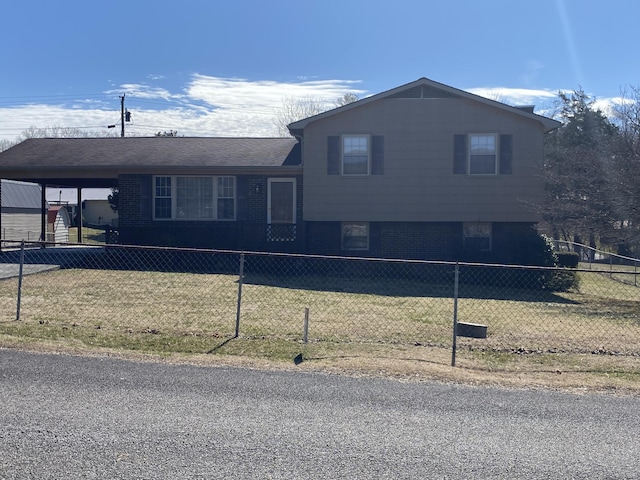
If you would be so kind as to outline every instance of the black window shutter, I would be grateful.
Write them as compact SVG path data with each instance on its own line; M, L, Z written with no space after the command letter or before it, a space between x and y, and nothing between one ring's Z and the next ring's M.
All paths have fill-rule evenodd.
M248 181L247 177L242 176L238 176L236 179L236 203L237 209L236 216L236 220L241 221L246 221L248 218Z
M153 179L151 175L140 175L140 216L142 220L149 220L153 218L153 184L152 186Z
M499 174L512 174L513 141L513 135L509 134L500 135L500 157Z
M372 138L372 156L371 175L384 175L384 136L380 135L373 135Z
M340 162L340 136L328 136L328 146L327 169L327 175L338 175L341 173Z
M467 140L465 134L455 134L454 137L454 159L453 174L467 174Z

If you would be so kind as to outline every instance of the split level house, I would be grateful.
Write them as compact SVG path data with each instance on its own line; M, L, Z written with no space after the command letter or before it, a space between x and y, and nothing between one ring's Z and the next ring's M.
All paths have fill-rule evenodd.
M288 125L291 138L200 138L176 137L67 139L29 139L0 154L0 177L34 181L46 185L119 188L119 239L123 244L154 245L395 258L452 260L467 259L504 261L521 235L534 230L538 218L534 206L542 193L543 140L545 133L560 126L560 122L533 113L533 107L513 107L424 78Z

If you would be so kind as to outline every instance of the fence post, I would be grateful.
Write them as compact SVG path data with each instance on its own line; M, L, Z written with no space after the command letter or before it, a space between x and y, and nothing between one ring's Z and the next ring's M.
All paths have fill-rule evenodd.
M20 320L21 295L23 275L24 255L24 251L25 243L23 239L21 242L20 258L19 271L18 285L17 300L16 317L16 321Z
M456 360L457 338L457 325L458 303L459 276L459 265L457 261L455 266L454 285L454 298L453 321L453 332L452 349L452 353L451 366L454 367Z
M240 256L239 278L238 285L238 295L237 302L236 321L235 334L234 338L239 337L240 317L241 309L242 293L242 289L244 272L244 253L241 253Z
M305 313L303 325L303 343L306 344L308 343L308 337L309 317L309 308L305 306Z
M610 278L612 278L613 274L612 275L613 267L613 256L611 253L609 256L610 274Z

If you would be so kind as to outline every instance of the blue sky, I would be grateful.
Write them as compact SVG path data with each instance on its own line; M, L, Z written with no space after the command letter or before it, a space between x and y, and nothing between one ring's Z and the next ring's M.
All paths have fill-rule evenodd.
M125 106L133 114L126 135L152 135L158 131L177 130L179 135L214 136L275 136L274 115L286 98L305 97L330 102L348 91L365 97L424 77L512 104L536 104L541 111L549 107L558 90L583 89L606 105L615 102L626 85L640 85L640 61L637 31L640 3L634 0L454 0L436 2L425 0L297 0L211 0L153 1L24 0L5 2L0 40L2 71L0 78L0 140L14 140L26 127L73 127L103 135L109 131L105 126L119 122L120 96L125 94Z

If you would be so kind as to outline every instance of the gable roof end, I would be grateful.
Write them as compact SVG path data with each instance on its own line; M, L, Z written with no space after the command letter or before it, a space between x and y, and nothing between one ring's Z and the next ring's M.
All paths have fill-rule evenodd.
M457 97L464 98L507 111L529 118L542 124L546 132L561 127L561 122L533 113L533 108L529 106L522 108L512 106L480 96L422 77L415 81L357 101L289 124L288 128L292 135L301 136L304 128L312 122L385 98L401 97L410 98L434 98L436 95L440 97Z

